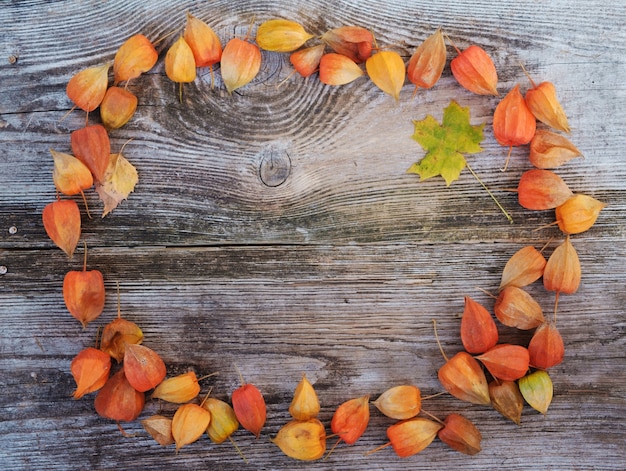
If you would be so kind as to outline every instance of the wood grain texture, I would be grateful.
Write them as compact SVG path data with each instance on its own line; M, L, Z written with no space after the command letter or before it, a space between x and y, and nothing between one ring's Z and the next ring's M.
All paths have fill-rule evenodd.
M33 1L3 2L0 14L0 267L0 391L0 462L4 469L413 469L575 469L622 470L625 463L626 244L624 211L626 75L626 14L620 1L352 1L95 1ZM291 68L286 55L264 52L261 72L253 82L228 97L216 67L214 90L208 70L202 68L196 81L184 87L184 102L179 104L177 88L165 77L162 58L171 38L158 45L161 58L154 69L128 85L139 97L138 111L125 128L110 133L114 151L132 137L124 152L141 176L135 192L106 218L83 219L83 238L89 246L89 267L103 271L108 295L103 317L85 330L66 312L61 293L64 273L82 266L81 249L71 261L46 238L40 211L55 197L49 148L69 152L69 133L85 124L82 112L61 119L70 108L64 87L75 71L110 60L121 43L137 31L155 40L181 27L187 9L211 25L223 41L246 34L249 26L277 16L299 21L314 34L349 23L372 28L379 44L399 51L406 60L418 44L440 25L461 49L475 42L485 48L498 66L500 92L528 83L518 64L522 62L535 79L554 82L572 125L571 139L586 155L557 170L575 192L589 193L608 204L591 231L572 237L584 270L580 292L559 300L559 327L566 344L566 360L552 371L556 397L546 417L525 408L520 428L491 411L441 395L423 407L440 417L455 410L475 421L483 435L483 451L472 458L456 453L437 441L418 456L399 460L390 449L365 457L364 453L386 442L385 428L393 422L372 411L372 423L357 446L339 446L326 461L302 464L286 458L268 441L289 418L287 408L302 371L314 383L323 405L320 417L327 425L337 404L362 394L376 396L394 384L415 383L427 395L441 390L435 374L442 361L431 329L434 318L448 355L461 349L458 331L465 294L492 308L494 302L476 287L494 291L506 260L525 243L552 250L562 237L555 227L533 230L554 220L554 212L531 212L519 207L512 189L528 166L526 148L514 148L509 171L500 172L507 152L492 138L491 117L499 98L474 96L458 87L447 67L437 87L412 97L413 87L406 84L397 103L364 78L344 87L326 87L314 77L288 77ZM240 430L233 436L251 464L246 467L231 445L212 446L206 438L176 453L149 439L137 421L123 426L137 437L123 438L113 423L97 416L89 397L74 402L69 363L79 350L94 343L97 327L116 316L115 283L120 283L122 313L144 329L146 344L163 356L170 374L220 372L205 384L224 400L239 383L237 369L264 392L268 405L268 422L259 440ZM468 171L448 188L440 178L421 182L405 170L424 153L411 138L413 121L431 114L437 119L452 98L471 109L472 124L485 123L484 151L467 159L516 220L510 225ZM551 312L555 296L536 284L530 288L546 312ZM527 342L531 334L501 327L502 341ZM143 416L174 407L149 401ZM95 214L102 208L92 190L86 197Z

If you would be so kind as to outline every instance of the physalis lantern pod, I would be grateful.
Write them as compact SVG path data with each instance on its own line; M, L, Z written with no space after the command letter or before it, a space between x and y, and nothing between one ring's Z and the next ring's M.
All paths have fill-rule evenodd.
M203 405L211 414L211 420L206 431L210 439L217 444L223 443L227 439L239 428L239 423L232 407L227 403L218 399L209 397L205 400Z
M100 349L107 353L119 363L124 357L127 344L140 344L143 339L143 334L138 325L121 317L121 312L119 304L119 289L118 292L118 317L105 326L102 331L100 345Z
M444 364L438 371L438 378L443 387L452 395L461 400L472 403L486 405L490 403L487 381L483 370L478 362L471 355L463 351L458 353Z
M110 377L103 387L99 390L94 402L96 411L100 416L117 421L133 421L140 415L145 403L145 395L132 387L126 378L123 367L117 373Z
M313 35L305 31L302 25L296 22L283 19L273 19L264 22L258 28L256 37L256 41L260 48L265 50L277 52L290 52L294 51L304 44L307 40L311 39Z
M518 287L514 286L506 286L499 294L494 305L494 312L499 321L504 325L524 330L535 328L542 324L545 320L541 306L534 299L529 293Z
M525 98L526 103L536 119L553 128L564 132L569 133L570 129L566 115L556 95L556 87L550 82L544 81L537 86L527 73L532 86L526 93Z
M535 210L540 210L553 209L567 201L573 194L563 179L550 170L532 169L523 173L518 184L518 200L520 205L526 209Z
M134 94L127 90L116 86L113 86L108 88L100 107L100 115L102 122L107 129L116 129L121 127L128 122L136 111L138 100Z
M261 393L257 387L251 384L247 383L232 392L232 404L237 418L242 427L254 434L258 438L261 430L266 420L266 406L265 401Z
M606 204L588 195L582 194L576 194L568 199L562 204L555 209L556 219L560 230L567 234L577 234L585 231L592 227L596 221L600 212L606 205Z
M66 88L67 95L75 105L86 112L90 112L96 109L102 101L105 95L108 84L108 71L110 67L110 62L103 65L91 68L85 69L75 74L69 81Z
M270 440L279 447L284 454L292 458L305 461L310 461L319 459L324 455L326 448L326 434L324 426L317 418L312 418L305 421L293 420L284 425L278 432L275 438Z
M399 422L387 428L387 436L394 450L399 457L407 457L418 453L425 449L433 441L437 434L443 427L443 425L428 419L418 417Z
M476 357L487 369L493 377L505 381L514 381L524 376L529 371L529 351L524 347L519 345L507 344L499 344L482 354Z
M87 166L81 161L72 155L55 151L56 150L50 149L54 161L53 180L57 189L62 193L68 196L73 196L92 186L93 184L93 177L91 172Z
M475 45L471 45L462 52L456 48L458 55L452 60L450 65L453 75L461 86L474 93L481 95L499 95L496 88L498 80L496 68L492 60L485 50Z
M369 58L371 54L374 40L372 33L368 30L364 28L356 26L344 26L335 29L329 30L321 36L321 40L333 50L337 53L348 57L354 62L358 63L363 62Z
M538 370L518 380L519 389L526 402L533 408L543 414L546 414L553 397L553 384L549 375L545 370Z
M152 399L160 399L168 402L181 404L188 402L197 397L201 389L196 374L192 371L183 374L165 379L157 386L151 396Z
M164 378L166 374L166 368L164 363L160 356L150 348L137 344L127 344L125 350L123 361L127 379L132 386L140 392L144 392L157 386Z
M187 17L184 35L184 39L191 49L195 60L196 67L210 67L220 61L222 54L222 47L218 36L209 25L187 12Z
M581 268L579 258L575 249L570 240L568 235L564 242L555 249L549 258L543 276L543 281L545 289L559 293L572 294L576 292L580 284L581 278Z
M159 415L154 415L141 421L141 423L145 430L162 446L167 446L175 442L172 433L172 419Z
M76 130L71 133L71 146L73 154L89 168L96 182L103 182L109 162L109 157L111 152L109 136L104 126L97 124L92 125Z
M363 70L350 58L341 54L333 53L329 53L323 55L320 61L319 70L319 78L322 83L329 85L344 85L351 82L364 75Z
M479 430L470 420L459 414L453 413L447 416L444 420L444 426L438 431L437 435L440 440L455 450L468 455L474 455L481 451L481 446L482 436Z
M85 246L84 262L82 271L70 271L66 273L63 283L63 295L66 306L71 315L82 323L83 329L90 322L98 318L104 309L105 301L105 287L102 273L97 270L86 271L87 261L87 251Z
M111 357L107 354L93 347L89 347L81 351L71 362L70 369L77 386L73 394L74 399L79 399L86 394L96 391L103 387L108 379L111 366Z
M539 279L543 274L546 263L545 257L533 246L525 246L517 251L507 262L503 270L499 290L509 286L523 287L528 285Z
M42 218L45 231L51 240L71 258L80 238L81 230L81 220L80 211L76 202L72 200L57 200L45 206L42 213Z
M141 34L136 34L122 44L115 55L113 67L114 71L114 84L121 82L130 80L139 76L143 73L149 71L156 63L158 59L158 53L148 38Z
M520 424L522 411L523 411L524 399L520 392L518 385L515 381L503 381L493 380L489 385L489 392L493 408L506 418L511 420L518 425Z
M289 412L294 419L304 421L316 417L320 410L320 404L316 393L313 387L304 374L303 374L302 378L295 390L293 399L289 408Z
M407 68L407 74L408 80L416 86L416 90L420 87L426 89L432 88L441 77L446 61L446 49L443 37L443 33L439 29L426 39L416 50L410 58Z
M559 134L543 129L537 129L535 135L530 143L529 161L534 166L541 169L546 169L557 168L572 159L583 155L567 138Z
M226 87L229 94L252 81L257 75L260 69L262 57L258 46L247 41L237 38L232 38L226 45L223 51L220 65L221 69L222 79Z
M168 78L174 82L181 83L186 83L193 82L196 77L196 64L192 50L185 40L182 34L178 39L169 49L165 58L165 71Z
M303 77L307 77L311 75L319 69L321 59L324 53L325 46L323 43L318 45L309 47L293 52L290 56L290 61L296 71Z
M172 420L172 435L175 441L177 451L181 448L196 441L206 432L211 420L211 413L201 405L189 403L180 405L175 413Z
M496 324L488 310L468 296L465 296L465 305L463 314L461 320L460 336L464 347L467 352L474 354L485 352L497 344L498 340L498 332Z
M370 417L369 406L369 396L363 396L346 401L338 407L333 416L331 422L331 428L332 432L349 445L353 445L362 435L365 431L368 425Z
M397 52L391 51L382 51L370 56L366 61L366 69L369 76L376 86L386 93L392 96L399 101L399 95L405 81L405 75L406 71L403 59Z
M553 323L547 322L537 328L529 344L528 349L530 356L530 365L535 368L544 369L548 369L561 363L564 356L564 343L561 334Z
M373 403L379 411L388 417L400 420L412 418L418 415L421 409L421 393L419 388L413 385L401 385L390 388L381 394Z

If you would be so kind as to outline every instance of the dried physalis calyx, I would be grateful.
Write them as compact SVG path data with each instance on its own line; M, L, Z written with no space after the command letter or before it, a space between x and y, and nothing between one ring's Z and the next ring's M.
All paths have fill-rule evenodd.
M606 205L606 204L588 195L582 194L576 194L568 199L562 204L555 209L556 219L560 230L567 234L577 234L586 231L594 225L598 217L600 212Z
M446 362L438 371L438 378L443 387L452 395L464 401L476 404L486 405L490 403L487 381L483 370L478 362L471 355L463 351L458 353Z
M514 381L503 381L493 380L489 385L489 392L493 408L506 418L511 420L518 425L520 424L524 401L523 397L519 390L518 384Z
M133 421L138 417L143 409L145 402L145 394L136 390L132 387L126 378L123 367L117 373L110 377L104 386L99 390L94 403L96 411L100 416L117 421Z
M419 453L431 443L443 427L443 425L428 419L418 417L399 422L387 428L387 435L391 445L398 456L403 457L407 457Z
M465 303L463 315L461 321L460 335L464 347L467 352L474 354L483 353L496 345L498 341L498 331L494 320L488 310L468 296L465 296Z
M416 86L416 90L420 87L426 89L432 88L441 76L446 62L446 49L443 37L443 34L439 28L435 33L428 37L416 50L410 58L407 68L407 74L408 80Z
M581 267L578 255L574 247L571 243L569 234L563 243L555 249L549 258L544 271L543 279L544 287L549 291L555 291L558 293L572 294L576 292L580 284L581 278Z
M381 90L399 100L399 94L404 84L406 71L403 59L397 52L391 51L381 51L370 56L366 61L366 69L370 78Z
M471 92L482 95L499 95L496 88L498 80L496 68L492 60L485 50L476 45L472 45L462 52L455 47L458 54L451 62L450 66L453 74L459 84Z
M321 40L333 50L337 53L348 57L357 63L363 62L369 58L371 54L374 40L372 33L368 30L364 28L356 26L345 26L330 30L321 36Z
M567 201L574 194L560 177L550 170L532 169L523 173L518 184L518 200L520 205L526 209L535 210L540 210L553 209Z
M89 347L81 351L72 361L70 365L70 369L77 386L73 394L74 399L79 399L86 394L96 391L103 387L108 379L111 366L111 357L107 354L93 347Z
M265 50L277 52L290 52L294 51L304 44L308 40L314 36L306 31L304 27L298 23L293 21L282 19L273 19L264 22L257 28L256 41L260 48Z
M173 403L186 403L197 397L200 391L199 381L193 370L183 374L165 379L156 387L151 396L152 399L159 399Z
M553 323L547 322L537 328L528 346L530 358L530 365L535 368L544 369L548 369L561 363L564 356L564 343L561 334Z
M109 156L111 152L110 142L108 134L104 126L97 124L92 125L76 130L71 133L71 146L73 154L89 168L96 182L102 182L104 178L109 162Z
M54 161L53 180L58 191L68 196L73 196L92 186L93 184L93 177L88 167L81 161L72 155L55 151L56 150L50 149Z
M261 393L257 387L251 384L247 383L232 392L232 404L237 418L242 427L254 434L258 439L261 429L265 423L267 414L265 401Z
M145 430L162 446L167 446L175 442L172 433L172 419L159 415L154 415L141 421L141 423Z
M100 107L100 114L102 122L107 129L116 129L121 127L127 123L136 111L138 101L136 96L128 90L115 86L108 88Z
M87 262L87 250L85 245L85 250L83 267L83 271L70 271L66 273L63 283L63 296L67 308L73 317L80 321L84 328L92 321L99 317L104 308L105 300L105 287L102 273L98 270L86 270Z
M222 79L226 87L229 94L252 81L257 75L260 69L262 56L258 46L247 41L237 38L232 38L226 45L223 51L220 65L221 69Z
M501 290L508 286L521 287L527 286L537 280L542 276L546 263L545 257L533 246L525 246L517 251L507 262L503 270L501 281L499 288Z
M514 286L506 286L499 294L494 305L494 312L499 321L504 325L524 330L535 328L544 323L544 315L541 307L529 293L518 287Z
M320 44L293 52L290 56L290 61L296 71L303 77L307 77L311 75L319 69L321 59L324 53L325 45Z
M212 28L201 20L188 13L187 14L186 24L184 34L184 39L191 49L195 60L196 67L210 67L220 61L222 53L222 47L219 38Z
M176 444L177 451L181 448L196 441L206 432L211 420L211 414L209 410L198 404L187 403L180 406L175 413L172 420L172 435Z
M319 67L319 78L322 83L329 85L343 85L351 82L364 75L363 70L350 58L341 54L335 53L329 53L322 56Z
M103 65L91 68L85 69L75 74L69 81L66 88L67 95L76 106L87 112L95 110L101 103L105 95L108 84L108 71L110 67L110 62Z
M363 396L346 401L338 407L333 416L331 422L331 429L333 433L339 436L339 439L350 445L354 444L362 435L365 431L368 425L370 417L369 406L369 396Z
M320 410L320 404L316 393L313 387L304 374L303 374L302 378L295 390L293 399L289 408L289 412L296 420L307 420L316 417Z
M127 379L134 388L140 392L144 392L157 386L164 378L166 374L166 368L164 363L160 356L150 348L137 344L127 344L125 349L124 358L124 363Z
M387 390L380 395L377 400L373 402L378 410L388 417L400 420L408 419L417 416L421 409L421 393L419 388L413 385L398 385Z
M468 455L474 455L481 451L481 444L482 436L479 430L470 420L459 414L453 413L447 416L444 420L444 426L438 431L437 435L440 440L455 450Z
M538 370L524 377L519 379L518 384L521 393L527 403L536 410L545 415L553 398L553 385L549 374L543 370Z
M119 363L125 357L126 344L140 344L143 339L143 334L138 325L121 317L121 312L119 298L119 286L118 289L118 317L112 321L103 328L100 344L100 349L108 354Z
M121 82L130 80L139 76L143 73L149 71L156 63L158 59L158 53L148 38L141 34L136 34L122 44L115 55L113 67L114 71L114 84Z
M75 201L71 200L58 200L45 206L42 213L42 219L45 231L51 240L71 258L80 238L81 230L81 222L80 211Z
M533 114L538 120L551 127L558 130L569 133L570 129L566 115L556 95L556 87L550 82L545 81L537 85L527 73L532 86L526 93L525 98L526 103Z
M278 446L285 455L295 459L307 461L317 460L324 455L326 448L326 434L324 426L317 418L312 418L305 421L293 420L284 425L278 432L275 438L270 440Z
M194 56L192 50L185 40L182 34L177 41L169 48L165 58L165 72L169 79L180 84L192 82L196 79L196 66Z
M530 143L530 147L529 160L531 164L540 169L546 169L557 168L572 159L583 155L567 138L559 134L543 129L537 129L535 135Z
M206 431L209 437L214 443L218 444L223 442L231 436L239 427L239 423L232 407L227 403L218 399L209 397L205 400L203 405L211 414L211 420Z
M522 377L528 372L529 366L529 351L524 347L519 345L507 344L499 344L482 354L476 357L487 369L493 377L505 381L514 381Z

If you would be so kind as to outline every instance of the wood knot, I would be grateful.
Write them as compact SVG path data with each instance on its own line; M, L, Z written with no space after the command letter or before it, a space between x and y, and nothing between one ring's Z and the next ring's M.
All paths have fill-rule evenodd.
M259 172L260 178L265 185L269 187L275 187L279 186L285 182L289 176L291 171L291 159L285 150L271 149L267 149L261 159Z

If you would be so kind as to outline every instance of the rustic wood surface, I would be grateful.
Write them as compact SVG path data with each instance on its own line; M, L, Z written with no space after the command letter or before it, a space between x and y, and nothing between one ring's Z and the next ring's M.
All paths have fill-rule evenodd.
M476 469L623 469L626 464L626 299L625 240L626 13L622 0L290 1L31 1L0 1L0 463L3 469ZM385 428L393 422L373 410L370 427L355 446L340 445L326 461L304 464L288 459L269 440L289 418L287 408L302 372L314 383L322 403L321 418L327 425L337 404L368 393L374 398L390 386L412 382L427 395L441 391L436 374L443 361L434 339L431 320L436 318L443 346L450 355L461 349L458 330L465 294L492 308L493 301L477 287L494 291L506 260L525 244L548 245L548 254L563 237L555 227L533 230L554 220L553 211L523 211L510 189L529 166L526 147L514 148L508 172L500 172L506 152L493 138L490 119L499 98L475 96L456 85L448 66L435 89L414 93L407 83L397 103L364 78L344 87L329 87L312 78L290 77L280 88L276 87L292 70L286 55L264 52L261 73L252 83L228 97L216 68L216 89L211 89L208 69L184 89L184 103L163 71L163 55L172 38L157 46L162 58L153 70L129 84L141 103L131 123L110 134L114 151L132 137L124 152L141 176L135 192L106 218L83 219L83 238L89 246L89 267L103 271L108 295L104 315L85 330L67 313L61 293L64 273L82 266L82 249L70 260L49 241L41 224L41 209L55 197L49 148L69 153L69 133L85 124L82 111L62 119L71 106L64 85L78 70L110 60L124 39L139 31L154 40L180 28L187 10L209 23L224 42L269 18L282 17L298 21L316 35L336 26L354 24L372 28L380 46L395 48L407 59L417 45L440 25L461 48L475 42L493 55L503 93L517 83L529 87L519 65L521 61L536 79L554 82L572 124L571 139L586 155L557 170L574 191L590 194L609 204L591 231L572 237L582 262L583 282L577 294L560 298L558 324L566 343L565 362L552 370L556 396L545 417L526 406L520 427L488 408L468 405L446 395L431 399L423 408L440 417L457 410L475 422L483 433L483 451L472 458L455 452L437 440L419 455L401 460L389 448L367 457L364 453L386 442ZM164 358L170 375L193 369L199 374L220 372L202 387L224 400L240 383L237 368L266 395L269 419L258 441L241 429L233 437L250 463L245 465L231 444L213 445L205 438L179 451L157 445L136 421L123 426L134 438L124 438L113 423L96 415L91 395L74 402L69 362L83 348L93 344L98 328L116 316L115 284L119 282L123 315L143 327L145 343ZM511 226L467 170L448 188L440 178L422 182L405 170L424 154L412 135L412 121L432 114L438 119L451 98L471 109L473 124L485 123L484 152L467 159L515 218ZM552 310L554 296L537 284L530 289L548 313ZM502 341L527 342L531 334L501 327ZM142 419L159 410L172 414L173 407L148 401ZM92 189L86 197L95 214L102 208Z

